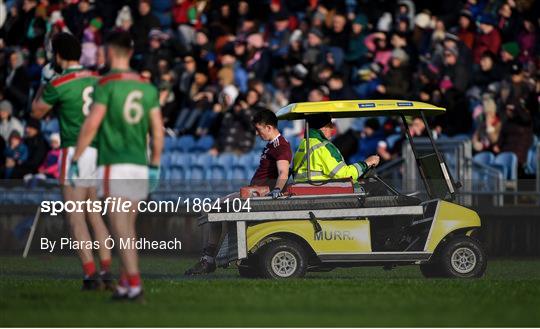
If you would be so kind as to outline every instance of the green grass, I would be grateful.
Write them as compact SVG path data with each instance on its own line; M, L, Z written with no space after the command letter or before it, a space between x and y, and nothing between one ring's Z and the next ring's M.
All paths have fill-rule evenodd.
M208 278L186 279L180 275L193 261L170 258L143 258L141 261L147 304L111 303L108 293L80 292L79 265L74 257L22 258L0 256L0 326L540 326L540 260L498 260L489 262L486 277L476 280L423 279L416 266L398 268L391 271L385 271L380 268L339 269L332 272L310 274L305 279L282 281L240 279L234 269L219 270Z

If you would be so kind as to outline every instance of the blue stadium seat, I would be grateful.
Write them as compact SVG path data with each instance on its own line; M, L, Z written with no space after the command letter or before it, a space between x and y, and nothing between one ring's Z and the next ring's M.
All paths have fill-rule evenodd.
M503 169L503 175L506 180L517 180L517 176L518 162L517 155L512 152L502 152L496 156L495 160L493 165L498 166Z
M212 184L222 181L226 181L229 177L229 168L224 166L220 164L215 164L210 167L207 178L213 180Z
M164 140L164 152L171 152L174 148L176 140L176 137L166 136Z
M204 167L200 165L196 164L194 164L190 166L189 171L189 179L195 181L204 181L207 177L208 167Z
M170 167L171 163L172 153L163 153L161 157L161 161L160 165L162 169Z
M190 151L193 152L206 152L210 150L214 145L214 138L211 136L206 136L199 138L195 143L195 144Z
M230 177L233 180L244 180L250 178L252 177L248 176L249 172L248 167L242 164L238 163L232 167Z
M237 157L234 154L230 153L223 153L216 157L214 163L215 164L220 165L226 168L228 167L232 167L236 162L237 161Z
M194 136L190 135L185 135L175 140L176 141L174 147L175 150L178 150L184 152L189 152L190 148L191 150L195 144Z
M185 180L187 175L186 171L183 167L177 166L176 166L170 169L169 181L170 180Z
M473 157L473 161L477 162L478 163L490 166L494 163L495 159L495 155L491 152L487 151L483 152L481 152L477 154Z
M191 157L190 162L191 165L197 165L201 166L205 168L209 168L210 166L216 162L217 157L215 157L210 154L206 153L198 154L193 154L193 153L188 155Z
M177 152L173 152L171 156L170 166L181 166L185 168L188 168L192 161L192 158L191 154L187 153Z

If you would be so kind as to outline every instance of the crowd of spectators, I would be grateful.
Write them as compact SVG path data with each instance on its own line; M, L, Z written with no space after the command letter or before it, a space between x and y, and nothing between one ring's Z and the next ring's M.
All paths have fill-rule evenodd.
M430 122L437 136L469 135L475 151L515 152L522 166L534 137L540 135L539 99L540 95L540 37L539 32L540 0L469 0L463 1L357 0L265 0L214 1L176 0L39 0L12 1L0 2L0 131L4 177L20 177L47 171L43 167L54 155L51 138L42 134L39 128L54 118L54 113L40 124L29 118L30 101L51 58L50 39L60 31L69 31L81 40L83 51L80 63L103 74L108 70L103 47L104 36L113 29L129 30L135 40L132 67L158 86L165 126L169 135L213 135L217 141L211 152L215 154L223 152L245 153L252 149L256 135L250 124L250 117L260 108L278 109L290 103L308 101L393 98L423 101L445 107L448 113ZM386 146L385 137L401 132L398 120L352 120L338 119L336 142L348 159L359 159L375 151L386 160L396 156L400 150ZM285 137L301 136L303 127L295 123L285 123L280 127ZM426 134L423 122L412 119L410 130L415 135Z

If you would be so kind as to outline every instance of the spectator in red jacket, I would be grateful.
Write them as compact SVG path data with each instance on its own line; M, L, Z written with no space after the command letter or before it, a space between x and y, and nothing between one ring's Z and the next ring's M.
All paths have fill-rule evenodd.
M473 50L473 55L474 63L478 64L483 53L488 50L495 54L499 53L500 48L501 44L501 37L499 32L495 26L496 24L495 19L490 15L481 15L478 21L479 23L479 32L476 36L476 38Z

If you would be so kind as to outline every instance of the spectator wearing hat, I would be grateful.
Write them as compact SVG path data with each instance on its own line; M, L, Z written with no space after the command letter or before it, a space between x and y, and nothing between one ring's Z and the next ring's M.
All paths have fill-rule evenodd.
M11 104L8 100L0 101L0 137L2 137L6 142L13 131L17 131L20 137L23 133L23 126L17 118L12 116L13 109Z
M14 175L15 168L25 162L28 158L28 148L22 141L21 135L16 131L12 131L9 136L7 145L4 151L5 162L4 167L4 178L8 179L13 178L17 178Z
M291 34L289 28L289 15L286 11L282 10L274 15L274 20L268 41L270 50L274 58L273 62L277 64L276 68L282 68L284 59L288 53L290 36Z
M473 19L472 14L469 10L464 9L460 13L457 30L456 28L455 33L458 37L468 48L472 50L474 45L476 27Z
M531 91L528 85L525 81L521 63L515 62L511 67L511 80L509 84L505 84L501 90L501 99L503 110L502 118L503 122L499 140L494 149L495 153L508 151L513 152L517 155L520 168L526 161L527 153L532 143L533 127L531 112L527 107Z
M387 73L384 74L382 78L382 83L377 87L377 91L385 97L389 98L406 99L408 95L411 84L411 73L408 64L409 57L403 49L397 48L392 51L392 56L390 62L390 68Z
M488 50L495 54L498 54L500 49L501 43L501 38L499 32L495 26L496 22L494 17L488 14L485 14L480 16L478 20L479 26L479 31L475 38L475 43L473 49L473 59L475 64L479 63L481 55Z
M420 54L427 54L431 47L431 17L429 12L419 12L415 17L412 38L413 43Z
M102 44L102 39L100 31L103 25L103 21L99 18L93 18L87 28L84 30L82 40L82 52L80 62L82 66L88 67L92 67L96 65L98 47Z
M160 75L160 61L165 61L167 64L172 63L173 56L172 51L168 48L166 43L169 38L168 34L158 29L152 29L148 36L149 43L147 49L144 54L143 59L143 67L148 68L151 70L153 76L156 77Z
M368 49L365 44L365 40L367 25L368 21L366 16L362 14L358 14L352 23L351 33L348 39L348 44L347 51L345 56L345 60L359 68L362 65L366 62L366 57Z
M47 143L41 132L41 125L39 120L31 118L26 122L24 143L28 150L28 155L27 159L16 165L13 171L12 178L22 178L28 174L35 174L45 158L49 148Z
M317 28L313 28L309 30L307 37L307 42L302 59L302 63L310 67L322 62L324 54L326 53L326 48L323 42L324 34Z
M444 50L444 55L443 64L442 75L448 77L451 81L453 86L461 92L465 92L469 84L470 76L469 68L463 63L458 61L459 55L457 48L450 47Z

